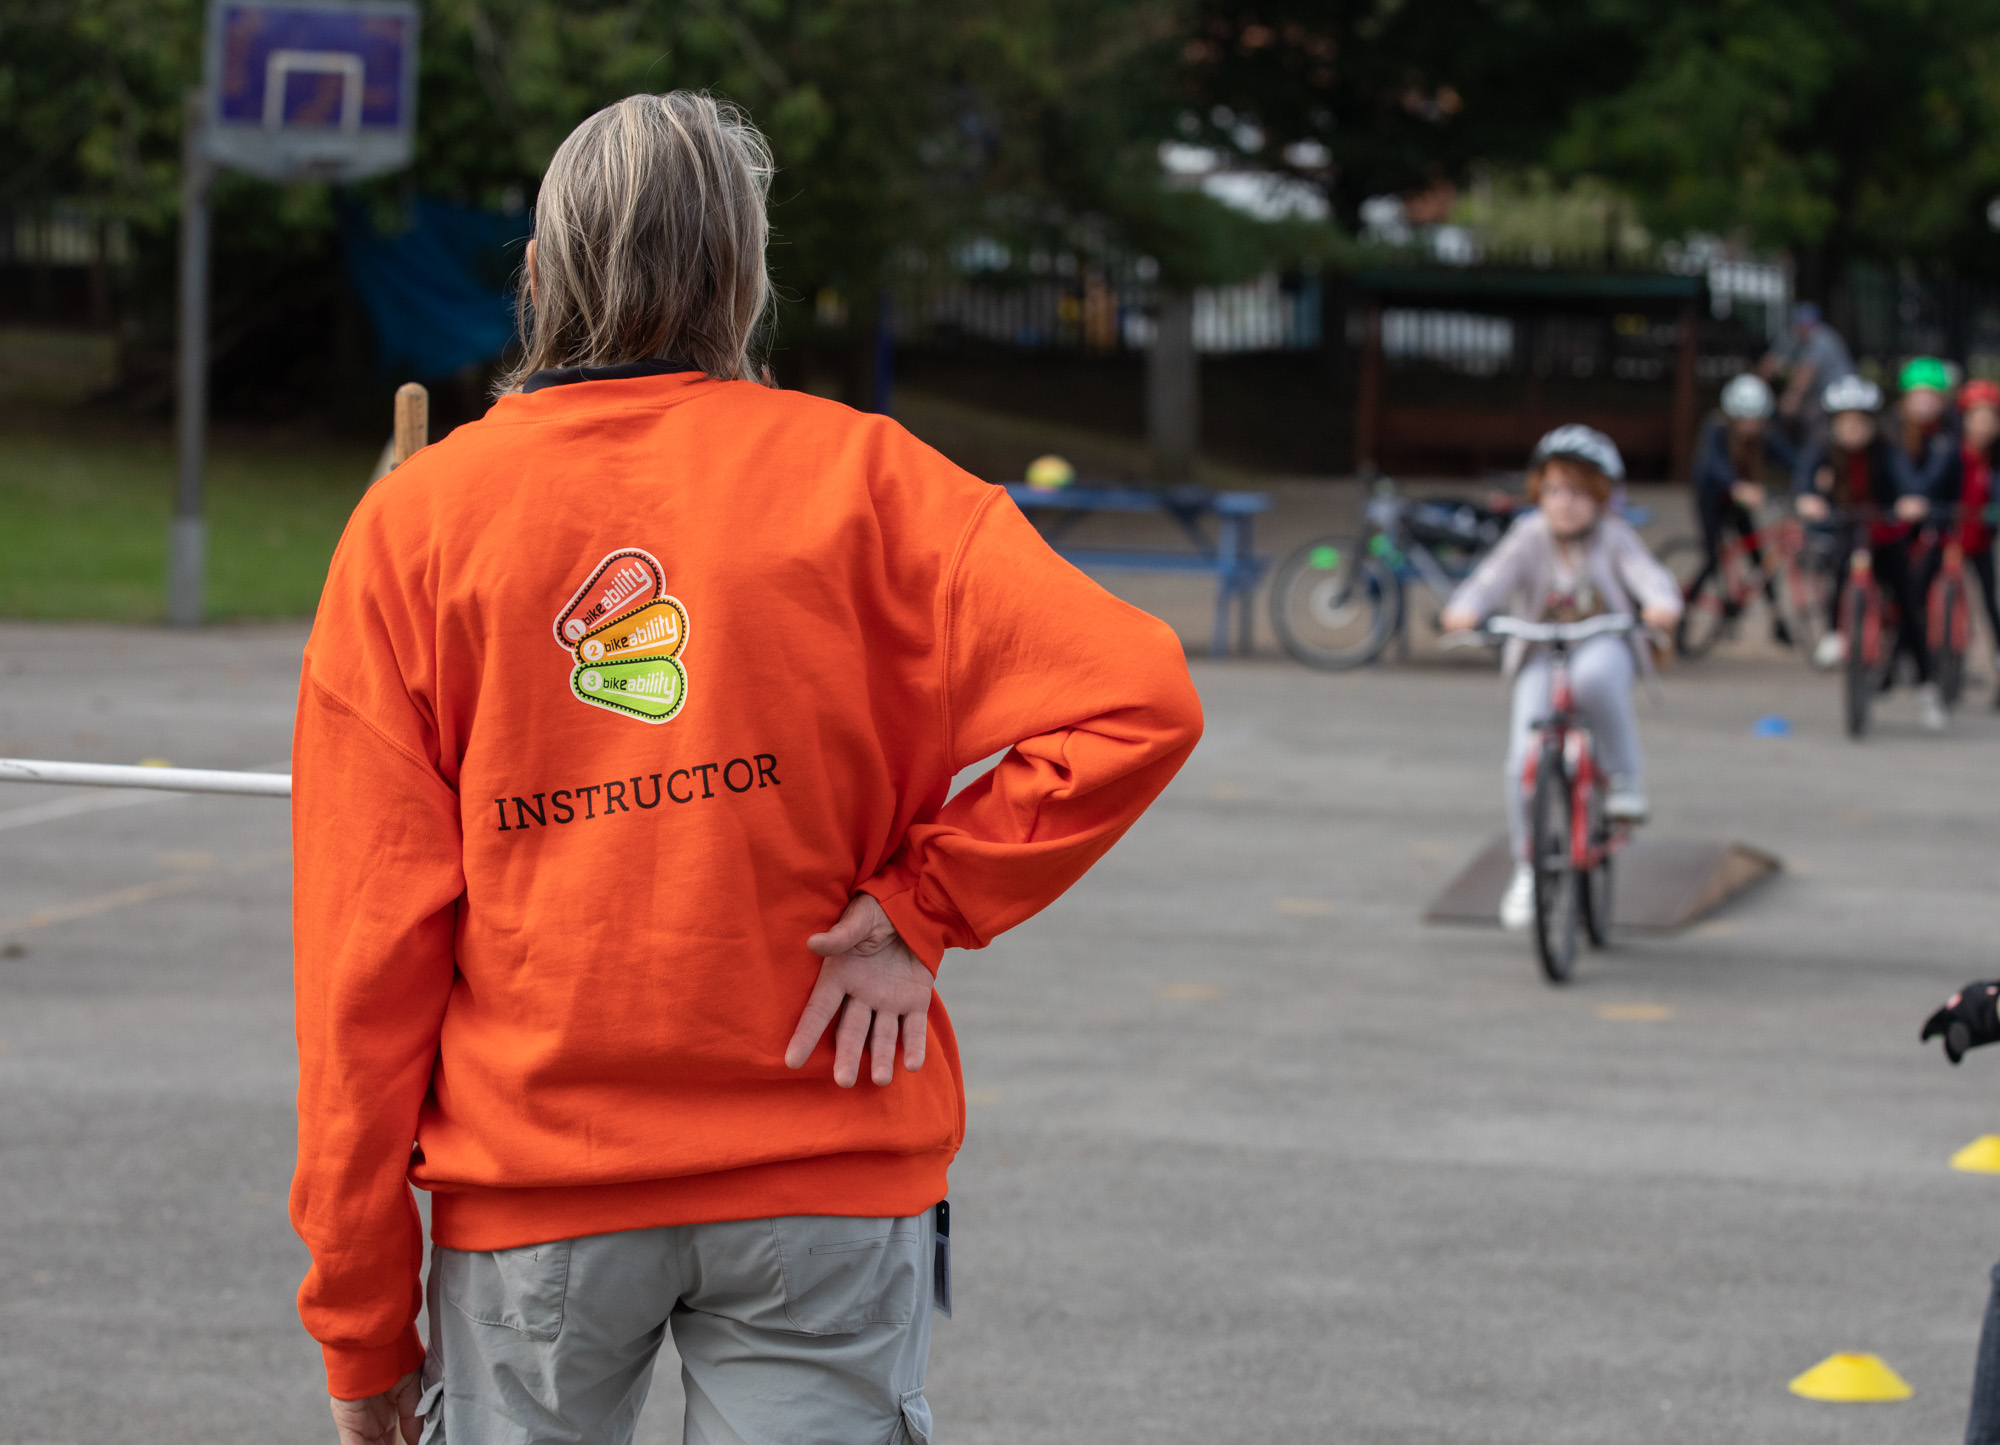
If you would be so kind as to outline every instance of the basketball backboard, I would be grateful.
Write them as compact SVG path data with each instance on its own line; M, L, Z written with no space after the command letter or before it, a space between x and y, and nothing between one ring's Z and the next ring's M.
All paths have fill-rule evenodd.
M206 153L211 160L271 180L353 180L401 168L411 161L416 89L418 13L411 0L209 0L206 43Z

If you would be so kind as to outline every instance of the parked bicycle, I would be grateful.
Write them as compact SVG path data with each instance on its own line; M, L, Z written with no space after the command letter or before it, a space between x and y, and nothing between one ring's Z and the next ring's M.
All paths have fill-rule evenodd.
M1794 515L1786 514L1764 522L1750 538L1732 534L1723 541L1712 564L1702 539L1684 536L1665 543L1658 556L1682 582L1685 607L1674 638L1677 655L1691 660L1705 656L1717 642L1735 632L1742 617L1760 594L1772 603L1787 635L1809 661L1813 661L1826 626L1836 569L1846 561L1820 535L1809 531Z
M1518 500L1496 492L1483 503L1461 498L1421 499L1403 496L1386 477L1366 504L1360 535L1320 537L1297 550L1280 565L1273 582L1270 605L1274 628L1285 650L1303 664L1329 670L1346 670L1375 661L1393 638L1407 640L1408 588L1417 584L1429 590L1441 608L1461 582L1505 533L1519 505Z
M1579 921L1591 945L1602 948L1609 943L1613 904L1614 859L1630 838L1630 824L1609 819L1605 808L1608 780L1598 766L1591 732L1575 701L1570 678L1570 651L1585 640L1602 635L1626 636L1644 630L1645 624L1629 614L1605 614L1574 622L1534 622L1508 616L1491 616L1476 630L1447 637L1446 645L1476 645L1511 638L1549 646L1550 694L1548 714L1535 723L1536 741L1527 756L1519 786L1530 800L1529 859L1534 871L1534 936L1538 959L1548 982L1561 984L1573 977Z

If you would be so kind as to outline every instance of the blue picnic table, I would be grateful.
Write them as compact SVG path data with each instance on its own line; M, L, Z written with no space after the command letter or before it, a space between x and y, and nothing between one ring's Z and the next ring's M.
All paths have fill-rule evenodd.
M1272 506L1269 495L1249 492L1217 492L1195 486L1153 489L1097 484L1072 485L1059 489L1035 489L1023 483L1007 483L1006 490L1061 556L1083 569L1213 573L1216 579L1215 619L1210 652L1215 658L1227 655L1232 605L1238 608L1239 650L1248 654L1252 646L1254 595L1270 559L1253 554L1252 519ZM1164 515L1174 521L1190 544L1189 549L1067 546L1060 540L1088 515L1100 512ZM1211 538L1204 523L1213 517L1217 534Z

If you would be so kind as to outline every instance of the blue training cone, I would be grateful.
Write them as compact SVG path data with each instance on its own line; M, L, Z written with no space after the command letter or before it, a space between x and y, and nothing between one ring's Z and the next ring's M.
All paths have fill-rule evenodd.
M1780 715L1772 714L1760 717L1754 722L1751 730L1753 736L1763 738L1780 738L1793 736L1794 730L1793 726L1788 719Z

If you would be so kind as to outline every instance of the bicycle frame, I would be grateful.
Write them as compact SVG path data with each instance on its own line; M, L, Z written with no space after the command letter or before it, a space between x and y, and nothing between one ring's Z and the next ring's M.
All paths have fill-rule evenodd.
M1570 644L1559 640L1550 643L1550 706L1548 715L1532 725L1536 745L1530 749L1524 763L1521 784L1524 797L1532 798L1538 778L1540 758L1552 739L1561 752L1569 780L1570 845L1571 863L1580 873L1592 870L1623 847L1631 832L1628 823L1614 823L1601 844L1591 836L1588 802L1591 788L1604 780L1597 764L1589 732L1578 717L1570 675Z

